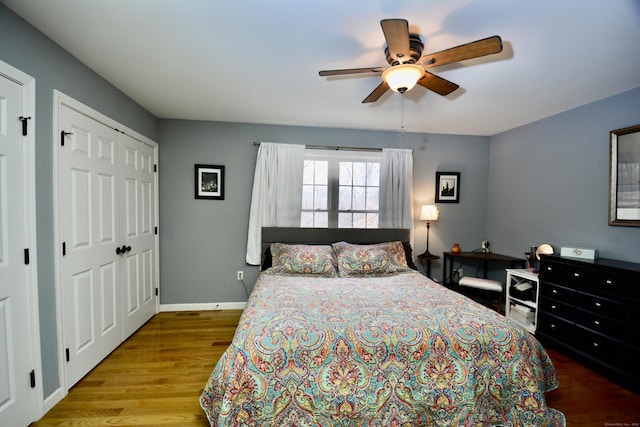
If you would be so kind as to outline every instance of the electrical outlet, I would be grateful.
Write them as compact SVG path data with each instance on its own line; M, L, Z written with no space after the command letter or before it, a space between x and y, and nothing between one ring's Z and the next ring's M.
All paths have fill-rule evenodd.
M237 279L238 281L242 281L244 278L243 271L237 271Z
M459 268L456 270L458 274L459 279L460 278L464 277L463 269L461 268Z

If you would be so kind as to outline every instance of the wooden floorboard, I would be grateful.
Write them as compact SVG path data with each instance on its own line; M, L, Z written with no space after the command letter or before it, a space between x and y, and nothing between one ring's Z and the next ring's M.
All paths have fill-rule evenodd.
M241 314L240 310L159 313L71 389L68 395L33 426L37 427L54 426L86 427L107 426L156 426L205 427L209 425L199 405L199 396L215 364L230 343ZM547 404L565 413L568 427L579 426L609 427L618 426L640 426L640 396L616 385L556 351L548 350L559 374L560 388L547 394Z
M179 426L184 427L195 426L206 427L208 423L198 399L215 364L231 342L241 314L240 310L159 313L74 386L66 397L32 426Z

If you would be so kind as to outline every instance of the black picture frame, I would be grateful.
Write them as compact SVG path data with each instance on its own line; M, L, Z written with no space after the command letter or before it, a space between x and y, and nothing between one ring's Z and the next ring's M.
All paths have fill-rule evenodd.
M224 200L225 174L225 167L221 165L213 165L195 164L195 199Z
M436 172L436 194L435 203L459 203L460 197L460 179L461 175L460 172Z
M609 225L616 226L640 226L640 182L638 178L640 166L640 125L610 131L610 179L609 202Z

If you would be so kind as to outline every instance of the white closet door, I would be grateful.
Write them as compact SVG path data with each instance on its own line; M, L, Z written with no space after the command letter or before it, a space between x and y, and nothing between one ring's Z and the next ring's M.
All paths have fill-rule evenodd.
M63 245L62 270L62 283L64 344L67 358L66 383L68 388L74 384L122 342L122 298L120 284L120 255L116 254L116 248L120 248L119 211L117 194L118 148L119 133L112 129L62 104L59 113L59 129L69 133L63 137L65 146L60 147L60 226Z
M26 169L26 148L28 143L23 135L20 117L25 114L24 107L23 86L3 75L4 65L0 69L0 426L26 426L38 417L36 402L39 397L31 386L30 371L41 368L34 362L36 350L31 342L36 326L32 325L32 306L30 302L30 282L29 275L32 267L25 262L25 249L29 247L29 235L33 226L29 220L30 216L26 210L28 193L26 177L32 175L34 171ZM30 123L29 128L32 133L34 128Z
M120 175L121 189L120 194L122 241L126 248L122 278L124 303L123 314L124 337L128 337L155 314L156 310L155 290L156 286L155 267L155 213L154 148L123 134L120 138Z

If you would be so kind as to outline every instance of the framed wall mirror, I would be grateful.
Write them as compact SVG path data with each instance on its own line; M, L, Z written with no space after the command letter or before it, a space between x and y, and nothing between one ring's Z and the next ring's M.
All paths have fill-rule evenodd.
M632 226L640 226L640 125L610 131L610 187L609 210L609 225Z

